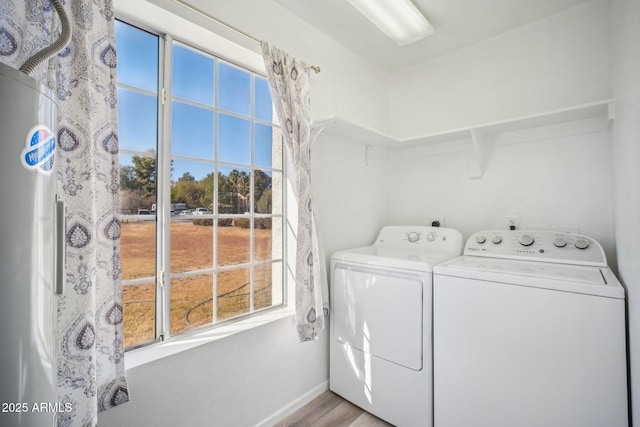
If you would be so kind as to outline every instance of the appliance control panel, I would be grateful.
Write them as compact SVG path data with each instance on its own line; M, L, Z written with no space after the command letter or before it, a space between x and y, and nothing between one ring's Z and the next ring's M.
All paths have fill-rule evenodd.
M583 265L606 266L606 256L600 244L592 238L581 234L549 231L505 230L490 230L475 233L467 240L464 250L464 255L491 257L509 259L525 259L533 261L540 261Z
M374 244L376 246L391 247L399 249L416 250L441 250L446 251L452 248L458 248L458 252L463 245L463 239L461 233L455 229L447 228L424 226L385 226L381 230Z

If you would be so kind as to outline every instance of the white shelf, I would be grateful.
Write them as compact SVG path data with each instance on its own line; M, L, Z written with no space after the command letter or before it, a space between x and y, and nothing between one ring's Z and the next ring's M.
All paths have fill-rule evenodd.
M360 144L388 148L393 148L399 141L392 137L373 129L362 126L336 116L330 116L318 120L314 120L312 126L312 135L317 135L317 133L322 133L334 135Z
M450 145L453 151L460 151L459 144L448 144L454 141L467 140L466 148L472 153L472 165L469 173L472 178L481 177L484 171L484 151L488 140L497 145L502 135L511 135L511 141L522 142L588 132L594 132L608 129L614 117L613 100L604 100L598 102L495 122L488 123L403 139L399 139L367 127L352 122L336 116L332 116L314 121L312 127L313 137L316 138L322 134L335 135L356 143L393 150L431 146L439 146L438 152L447 152L446 146Z
M471 131L477 131L486 134L491 134L516 131L550 126L593 119L602 119L606 120L605 126L609 126L609 122L613 119L612 99L602 101L538 114L519 117L511 119L472 126L448 131L429 134L413 138L409 138L397 141L403 143L427 143L442 142L450 140L459 139L469 135Z

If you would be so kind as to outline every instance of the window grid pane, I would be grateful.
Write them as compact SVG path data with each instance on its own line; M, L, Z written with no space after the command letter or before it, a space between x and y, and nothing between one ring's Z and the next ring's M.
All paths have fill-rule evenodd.
M120 21L116 21L115 26L116 34L118 83L156 92L158 88L159 64L158 36L154 35Z
M170 306L171 316L171 333L175 334L212 323L212 313L211 306L213 299L213 274L202 274L177 278L173 278L171 282L171 302Z
M230 162L249 165L251 162L251 121L226 114L218 114L218 152L220 161Z
M151 95L139 92L128 88L118 87L117 91L118 101L118 119L119 145L122 149L126 149L140 151L155 150L157 146L158 111L157 106L158 102L157 95Z
M218 72L219 86L218 102L221 109L249 116L251 113L251 82L252 74L224 62L219 62Z
M123 319L124 341L125 347L129 347L147 342L151 342L156 339L155 326L155 312L156 290L155 281L146 283L123 286L122 294L123 308Z
M214 113L209 110L180 102L172 101L172 135L171 139L172 143L172 154L208 159L214 159Z
M178 44L173 44L172 92L174 96L206 105L213 106L214 102L214 59L210 57L206 56Z

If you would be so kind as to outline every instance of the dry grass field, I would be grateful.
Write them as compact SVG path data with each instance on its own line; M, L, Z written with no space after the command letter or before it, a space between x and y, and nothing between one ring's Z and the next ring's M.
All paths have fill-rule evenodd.
M213 307L214 275L210 273L171 279L171 299L170 303L171 333L174 334L213 322ZM196 225L189 221L171 223L171 274L212 268L214 264L213 255L213 227ZM155 221L122 223L121 243L123 276L124 280L153 277L155 273ZM124 331L125 347L152 340L155 336L155 283L123 286ZM217 273L217 320L227 319L250 311L250 268L241 268ZM217 227L218 264L224 267L250 262L250 230L237 227ZM271 306L271 264L254 268L254 309ZM271 229L255 229L254 234L254 260L267 260L272 258Z

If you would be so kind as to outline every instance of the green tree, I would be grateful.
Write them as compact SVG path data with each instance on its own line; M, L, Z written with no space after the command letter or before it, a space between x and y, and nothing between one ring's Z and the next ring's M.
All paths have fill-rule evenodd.
M218 172L218 190L220 193L232 191L230 185L229 180L226 178L228 177L221 172Z
M120 167L121 201L121 211L128 214L135 213L141 208L150 209L152 204L156 202L156 154L154 150L148 150L147 155L141 156L137 155L132 157L132 165L125 165Z
M184 172L182 176L178 179L178 181L185 180L183 181L195 182L195 177L194 177L188 172Z
M272 213L272 177L260 170L256 170L254 173L254 194L255 212L260 213Z
M214 174L210 172L207 176L200 181L204 188L204 193L203 206L209 208L213 211L213 203L214 197L213 193L214 189Z
M241 171L234 169L227 175L218 173L218 208L220 213L235 213L233 214L243 213L249 209L248 200L249 200L250 178L249 174L245 171Z
M138 189L142 190L145 197L155 196L156 192L156 155L155 150L147 150L148 156L142 156L134 155L132 158L133 166L135 173L135 181Z
M263 192L259 199L256 203L255 212L260 213L272 213L272 189L270 188Z
M126 165L128 166L121 166L120 171L120 186L121 190L134 190L139 189L136 180L136 175L134 166Z
M204 187L201 183L194 180L184 179L180 179L172 186L171 195L171 199L172 203L185 203L188 209L193 209L199 207L203 207L203 201L205 193Z
M237 169L233 169L229 174L227 178L231 187L236 193L244 196L248 196L249 192L250 185L249 176L246 171L238 171Z

